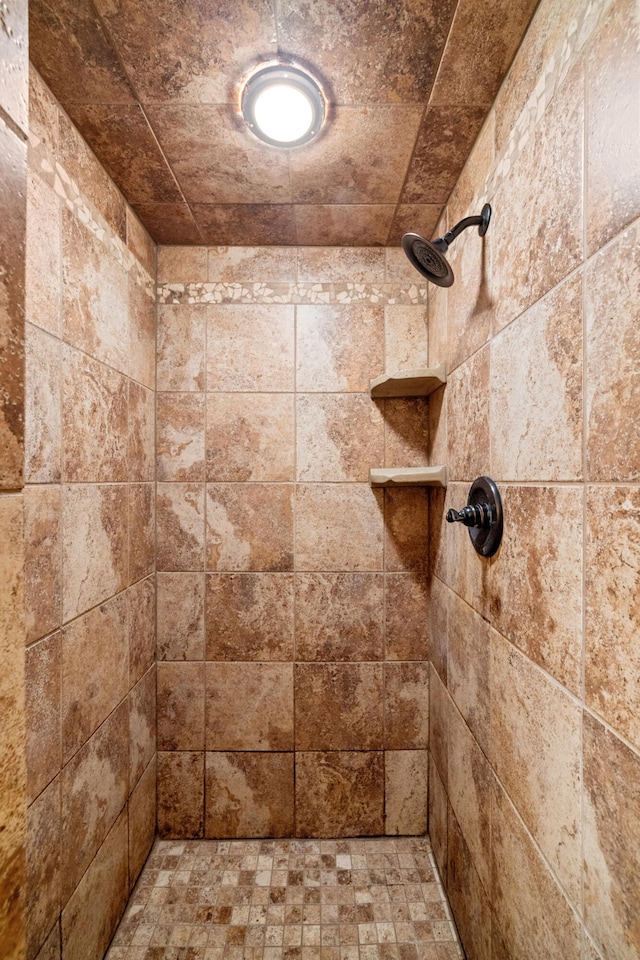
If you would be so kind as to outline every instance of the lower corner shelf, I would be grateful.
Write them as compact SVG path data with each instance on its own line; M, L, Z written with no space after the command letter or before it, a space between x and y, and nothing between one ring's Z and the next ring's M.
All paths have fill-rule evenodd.
M447 487L447 465L427 467L387 468L371 468L369 476L371 487L390 487L413 486Z

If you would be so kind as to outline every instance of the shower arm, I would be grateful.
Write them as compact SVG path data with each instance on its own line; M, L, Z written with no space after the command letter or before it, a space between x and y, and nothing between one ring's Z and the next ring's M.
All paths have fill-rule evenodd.
M440 238L433 241L433 245L442 253L446 253L451 243L466 229L472 226L479 226L478 232L481 237L485 235L488 227L491 213L491 209L488 204L484 205L481 215L468 216L459 221L452 229L448 231Z

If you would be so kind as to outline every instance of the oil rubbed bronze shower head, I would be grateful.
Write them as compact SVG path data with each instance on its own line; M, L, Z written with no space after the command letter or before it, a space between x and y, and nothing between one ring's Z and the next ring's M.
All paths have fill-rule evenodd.
M403 236L402 241L403 249L413 266L427 279L437 285L444 287L450 287L454 281L454 275L451 267L445 255L449 246L463 230L469 227L478 225L478 234L483 238L488 228L491 216L491 206L487 203L483 207L480 215L467 217L462 220L440 238L430 241L415 233L408 233Z

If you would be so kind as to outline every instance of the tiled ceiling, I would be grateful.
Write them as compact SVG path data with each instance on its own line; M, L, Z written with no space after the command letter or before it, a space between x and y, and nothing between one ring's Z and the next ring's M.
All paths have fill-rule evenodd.
M361 246L395 244L408 229L431 234L529 22L538 0L30 0L30 49L32 61L158 243L169 244L284 244ZM273 148L253 138L238 111L240 81L259 61L288 56L315 70L330 94L330 116L318 140L294 149Z

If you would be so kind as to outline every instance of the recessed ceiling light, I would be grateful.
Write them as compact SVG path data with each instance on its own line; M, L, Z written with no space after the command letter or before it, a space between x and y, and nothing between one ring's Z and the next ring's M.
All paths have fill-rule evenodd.
M251 131L262 140L274 146L293 147L306 143L317 134L325 118L326 102L320 84L312 75L298 67L278 63L264 66L253 73L244 84L241 96L241 107L243 115Z

